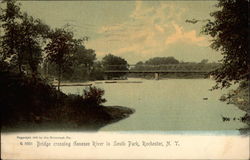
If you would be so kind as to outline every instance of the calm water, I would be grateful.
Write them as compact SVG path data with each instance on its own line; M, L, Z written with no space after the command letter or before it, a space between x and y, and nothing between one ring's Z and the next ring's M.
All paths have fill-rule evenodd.
M240 128L244 128L245 124L237 120L235 121L223 122L221 116L236 118L242 117L245 113L237 108L236 106L227 104L218 100L224 91L219 90L215 91L208 91L214 85L214 81L207 79L181 79L155 80L129 79L128 81L134 80L144 82L142 83L105 83L95 84L95 86L105 89L105 98L107 99L106 106L118 105L133 108L137 111L128 118L104 127L100 131L181 131L204 131L232 130L236 130ZM82 94L82 90L86 87L77 87L62 87L62 92L69 93ZM209 98L206 100L202 99L204 98Z

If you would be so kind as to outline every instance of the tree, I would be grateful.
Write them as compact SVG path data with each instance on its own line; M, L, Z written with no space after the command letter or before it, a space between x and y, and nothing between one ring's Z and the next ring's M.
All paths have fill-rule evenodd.
M101 62L100 61L96 61L93 66L93 69L90 75L90 79L95 80L103 80L104 78L104 69Z
M0 20L3 22L1 26L4 31L3 37L1 35L2 61L7 61L11 62L12 61L11 65L17 65L20 73L22 73L22 67L24 64L28 64L33 76L37 74L37 68L42 56L41 55L42 51L40 43L42 39L46 37L49 27L41 22L39 19L35 19L31 16L26 13L23 14L20 10L19 4L16 4L14 0L7 1L3 1L6 3L6 9L2 9L3 14L0 16ZM12 62L15 57L16 61Z
M203 64L207 64L209 60L207 59L203 59L203 61L202 59L200 63Z
M138 62L134 65L138 66L143 65L145 64L141 61Z
M153 58L152 58L146 61L145 64L148 65L160 65L173 64L177 64L180 62L173 57L155 57Z
M96 60L96 55L94 50L92 49L86 49L85 46L81 45L79 45L78 47L77 45L76 51L74 55L74 59L77 64L83 64L87 67L92 66L94 63L95 58Z
M120 57L110 54L106 55L102 60L102 62L104 69L105 70L112 70L123 71L127 71L128 69L128 64L126 60ZM113 74L108 74L113 77L119 76L122 76L126 74L127 73L111 73Z
M248 47L248 19L249 9L248 11L249 4L249 0L219 0L217 7L220 9L210 14L215 20L209 20L203 28L202 31L203 33L212 37L211 47L217 51L220 51L223 56L222 63L222 65L211 74L214 76L217 83L214 89L219 88L229 87L232 83L232 82L237 83L243 80L249 80L250 68L249 62Z
M45 48L45 50L47 53L48 58L50 62L55 63L57 67L58 81L58 90L60 90L60 86L62 73L69 65L68 64L71 59L72 55L75 51L75 46L82 42L80 41L82 40L77 40L73 38L73 33L64 29L55 29L55 30L51 32L49 36L50 40L50 41Z
M3 29L4 33L1 37L1 43L0 41L2 51L1 54L1 61L5 61L6 60L10 62L13 58L17 57L16 64L17 62L19 72L21 73L22 72L21 68L22 62L20 48L20 38L19 31L20 25L18 21L19 21L22 16L21 14L20 7L14 0L6 0L1 3L6 3L6 9L1 9L2 14L0 16L2 31ZM15 62L14 64L11 65L15 65Z
M27 63L33 76L37 75L38 64L41 62L42 58L42 49L40 43L46 38L49 31L49 27L46 25L42 23L40 19L35 19L31 16L28 16L25 12L22 17L22 21L19 28L19 35L22 39L22 41L20 41L21 51L19 52L22 52L20 56L21 56L24 61L23 63Z
M76 45L74 49L71 53L71 56L69 56L67 62L64 62L67 64L64 64L64 70L61 76L64 80L76 81L89 80L90 76L93 76L94 64L96 59L96 55L94 50L90 49L86 49L84 45L82 44L78 44L80 45ZM57 69L55 64L54 64L49 63L48 66L50 75L58 76L57 75L56 71Z
M73 56L73 58L72 56L74 62L73 66L73 70L76 70L77 68L81 68L81 72L83 72L83 70L86 70L87 73L86 73L88 77L90 75L91 71L93 68L94 62L96 59L96 55L94 50L90 49L86 49L85 46L81 45L80 45L76 47L76 51ZM78 74L77 72L76 74Z

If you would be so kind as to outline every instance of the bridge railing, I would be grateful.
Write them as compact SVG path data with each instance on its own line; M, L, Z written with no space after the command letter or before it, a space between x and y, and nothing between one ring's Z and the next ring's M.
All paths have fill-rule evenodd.
M153 71L156 72L165 72L163 71L170 72L178 71L181 72L199 72L209 72L214 70L218 68L219 67L218 65L204 64L170 64L166 65L107 65L105 71L108 72L115 72L115 71L119 72L123 71L124 72L140 72L138 71L145 72Z

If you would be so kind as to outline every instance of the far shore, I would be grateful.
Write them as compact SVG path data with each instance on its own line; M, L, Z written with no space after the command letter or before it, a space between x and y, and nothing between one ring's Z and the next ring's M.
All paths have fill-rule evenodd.
M143 83L143 80L155 80L157 79L151 78L141 78L131 77L129 77L134 79L132 80L129 79L125 80L104 80L88 81L65 81L61 82L60 86L91 86L95 84L110 83ZM157 80L159 80L177 79L209 79L211 78L194 77L172 77L166 78L164 77ZM53 87L58 85L58 82L52 82ZM134 80L137 79L139 80Z
M102 80L100 81L95 81L79 82L66 82L66 81L61 83L60 86L91 86L95 84L108 83L142 83L142 81L140 80L137 81L133 80ZM53 82L52 84L53 86L57 86L58 84L57 82Z

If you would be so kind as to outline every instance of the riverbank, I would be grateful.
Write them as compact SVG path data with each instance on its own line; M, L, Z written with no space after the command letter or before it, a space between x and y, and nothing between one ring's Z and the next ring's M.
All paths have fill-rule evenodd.
M236 105L238 108L246 112L246 114L240 119L244 122L249 126L245 129L243 130L248 130L249 133L250 129L250 112L249 95L249 82L245 81L243 82L241 82L239 86L236 90L232 90L228 92L230 93L221 96L220 100L222 101L226 101L227 103Z
M33 79L24 75L7 72L1 72L0 75L0 89L1 123L1 132L30 131L65 131L69 130L96 131L106 125L128 117L129 115L134 113L134 110L126 107L116 106L104 106L100 104L106 101L103 97L104 91L100 89L93 87L91 91L86 93L86 95L67 95L57 90L40 78Z
M2 133L21 132L27 132L56 131L87 131L94 132L105 126L119 121L128 117L136 111L134 110L126 107L118 106L102 106L102 113L100 113L107 116L103 117L105 116L94 116L91 118L87 118L87 120L82 121L78 122L70 121L66 121L60 122L56 121L52 121L47 118L43 117L41 118L43 119L38 122L18 122L17 124L9 126L2 126L1 131Z

